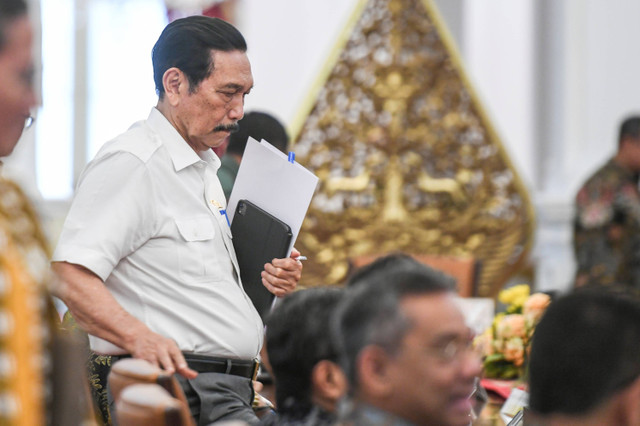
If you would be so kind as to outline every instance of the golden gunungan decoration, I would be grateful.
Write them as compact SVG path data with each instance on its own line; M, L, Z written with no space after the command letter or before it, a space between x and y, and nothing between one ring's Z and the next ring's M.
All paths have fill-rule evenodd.
M310 259L305 264L304 285L340 284L347 276L350 258L399 251L408 253L473 257L481 264L476 292L480 296L495 295L525 257L532 240L534 217L528 196L468 81L453 45L432 3L426 0L371 0L360 2L346 31L309 101L292 129L298 161L320 177L320 182L296 245Z

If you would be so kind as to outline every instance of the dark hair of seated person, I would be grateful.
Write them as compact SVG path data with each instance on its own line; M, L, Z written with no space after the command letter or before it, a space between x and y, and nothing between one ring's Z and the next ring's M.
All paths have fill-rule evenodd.
M370 283L374 281L387 280L391 283L397 273L404 273L416 269L429 274L431 269L408 254L399 252L386 255L378 258L372 262L355 270L348 278L346 285L350 287L363 283ZM436 273L439 274L438 270Z
M245 150L249 136L252 137L259 142L263 139L268 142L283 153L287 152L289 142L289 138L285 128L280 121L270 114L256 111L252 111L245 114L243 118L238 121L238 130L230 135L227 150L228 153L235 154L242 156Z
M533 338L529 364L529 403L531 410L542 415L560 414L569 415L586 415L640 377L640 299L625 288L599 286L582 288L553 302L548 308L537 327Z
M273 372L276 391L276 403L278 415L291 421L304 419L314 408L312 400L312 370L319 361L328 360L337 363L338 357L330 333L328 325L334 309L343 294L341 288L315 288L298 291L284 298L266 320L266 335L268 358Z

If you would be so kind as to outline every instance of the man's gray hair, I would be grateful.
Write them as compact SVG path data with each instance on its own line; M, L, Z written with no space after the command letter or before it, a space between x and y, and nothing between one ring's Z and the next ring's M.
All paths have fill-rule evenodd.
M349 283L348 291L338 307L332 323L332 333L340 353L341 365L350 381L352 390L356 389L358 381L356 363L359 354L364 347L371 345L379 346L392 356L396 354L406 334L413 327L410 319L405 315L400 306L402 300L413 295L433 294L454 291L454 280L440 272L426 266L406 255L396 254L382 258L358 272Z

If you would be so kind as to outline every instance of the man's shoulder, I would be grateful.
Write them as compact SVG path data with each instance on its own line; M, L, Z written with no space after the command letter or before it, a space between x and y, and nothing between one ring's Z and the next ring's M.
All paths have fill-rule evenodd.
M610 160L602 165L593 173L587 178L579 189L576 196L576 202L579 205L594 199L609 198L611 194L616 192L619 186L625 182L624 174L620 167L612 160Z
M135 123L125 132L104 144L102 148L98 151L97 157L105 156L119 152L132 154L145 164L151 159L153 155L162 145L158 136L146 123L146 121L140 121Z
M584 183L583 188L592 186L615 185L627 181L628 173L612 159L611 159L597 169Z
M575 203L576 210L575 212L576 224L587 230L599 229L610 224L614 219L624 202L637 203L638 197L638 191L632 175L612 159L603 165L587 179L577 193Z
M383 426L413 426L411 423L394 415L379 408L363 403L343 402L340 409L342 412L339 420L336 424L340 426L355 426L360 425Z

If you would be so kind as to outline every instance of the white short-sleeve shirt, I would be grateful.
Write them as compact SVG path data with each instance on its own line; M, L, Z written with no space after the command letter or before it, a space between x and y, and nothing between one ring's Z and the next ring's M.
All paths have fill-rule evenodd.
M212 151L196 153L157 109L153 108L147 120L135 124L126 132L104 145L82 173L71 208L65 222L53 259L81 265L98 275L123 308L146 324L151 330L175 340L181 350L215 356L248 359L256 356L262 344L263 323L241 285L229 225L219 209L226 207L225 198L216 174L220 161ZM90 335L91 348L98 353L121 354L124 350L104 340Z

